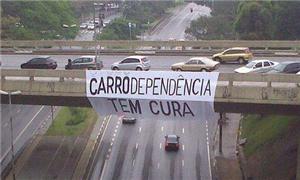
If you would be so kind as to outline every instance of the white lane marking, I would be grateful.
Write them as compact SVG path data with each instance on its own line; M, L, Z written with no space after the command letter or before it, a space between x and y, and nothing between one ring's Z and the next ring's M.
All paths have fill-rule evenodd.
M116 133L114 133L113 135L115 138L116 134Z
M111 152L111 148L110 149L109 147L108 152Z
M209 145L208 132L208 128L206 130L207 132L207 156L208 160L209 172L209 176L210 178L208 179L212 180L211 164L210 159L210 150ZM208 127L207 125L208 123L206 119L206 121L206 126Z
M116 125L117 130L119 127L119 125Z
M115 129L114 132L117 133L117 129Z
M158 163L157 166L158 170L160 167L160 163Z
M37 116L42 110L44 107L43 105L39 110L33 117L29 122L19 134L15 139L13 142L14 146L16 143L23 134L28 127ZM4 154L1 158L0 162L2 162L2 161L6 156L9 152L11 148L11 146Z
M112 138L112 142L113 141L116 139Z
M164 129L163 125L161 128L161 131L165 130Z
M184 166L184 160L182 160L182 166Z
M182 128L182 132L184 135L184 128Z
M138 149L138 144L137 142L135 148Z
M120 122L120 121L118 121L117 123L119 126Z
M160 143L160 150L162 147L162 143Z
M182 148L184 152L185 147L183 143Z
M140 126L139 129L139 134L141 132L142 128Z
M135 159L134 158L132 165L133 167L135 163Z
M111 142L110 146L113 146L113 142Z

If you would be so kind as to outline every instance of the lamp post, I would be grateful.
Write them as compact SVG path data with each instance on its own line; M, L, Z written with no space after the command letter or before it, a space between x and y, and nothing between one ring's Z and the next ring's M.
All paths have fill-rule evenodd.
M13 180L15 180L16 179L15 174L15 158L14 153L13 132L12 116L11 111L11 97L12 95L16 95L21 94L21 91L8 92L0 90L0 94L8 95L9 101L9 109L10 125L10 130L11 142L11 146L12 162L12 170Z

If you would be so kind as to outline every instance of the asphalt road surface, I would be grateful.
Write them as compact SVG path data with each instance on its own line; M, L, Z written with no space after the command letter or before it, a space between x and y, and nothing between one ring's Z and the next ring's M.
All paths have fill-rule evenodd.
M153 31L150 37L147 37L144 39L149 40L167 40L176 39L178 40L185 39L185 29L189 26L191 21L196 19L201 16L209 16L211 11L208 7L195 4L196 3L189 3L182 7L175 9L172 16L169 17L162 21L160 25ZM191 7L193 10L193 12L190 11Z
M151 69L154 70L170 70L170 66L175 63L185 61L192 57L182 56L148 56L148 58L151 62ZM2 68L5 69L20 69L20 65L25 62L34 57L38 57L35 55L2 55ZM104 69L109 69L111 68L111 64L117 61L119 61L126 57L127 56L121 55L104 55L100 56L101 61L102 60L104 65ZM53 55L52 58L57 61L58 67L57 69L64 69L64 68L67 63L67 59L69 58L74 59L80 57L77 55ZM233 62L231 63L221 64L220 68L216 71L223 72L233 72L233 70L239 67L243 66L243 65ZM300 61L300 57L267 57L259 58L261 57L256 57L253 59L267 59L279 62L288 61Z
M51 112L51 107L47 106L18 105L12 105L12 115L14 147L14 154L16 155L24 146L24 145L28 143L33 135L43 133L48 126L52 119ZM12 156L11 149L11 140L10 135L11 131L10 127L9 110L9 105L1 105L1 173L3 170L10 161Z

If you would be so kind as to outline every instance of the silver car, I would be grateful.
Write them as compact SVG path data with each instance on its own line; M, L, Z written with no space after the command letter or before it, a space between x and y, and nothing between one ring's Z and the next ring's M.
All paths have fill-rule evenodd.
M248 64L242 67L238 68L234 70L237 73L265 73L269 71L275 66L279 63L277 62L276 62L268 60L255 60L248 63Z
M68 61L68 64L65 65L65 69L82 69L95 70L99 70L103 68L103 62L97 58L96 60L96 56L82 56L78 58L73 60L73 62L70 58Z
M147 71L149 70L151 66L150 64L150 60L146 59L148 58L144 56L129 56L122 60L117 62L113 63L111 67L112 70L128 70Z

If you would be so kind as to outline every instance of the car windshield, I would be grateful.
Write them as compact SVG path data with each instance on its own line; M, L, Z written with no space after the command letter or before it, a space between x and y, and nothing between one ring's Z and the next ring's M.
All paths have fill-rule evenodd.
M245 67L250 68L251 68L257 63L253 62L248 63Z
M278 71L282 72L283 70L286 66L286 64L279 64L275 66L274 65L274 69L277 71Z

